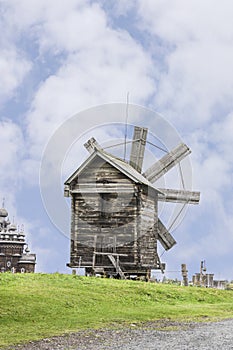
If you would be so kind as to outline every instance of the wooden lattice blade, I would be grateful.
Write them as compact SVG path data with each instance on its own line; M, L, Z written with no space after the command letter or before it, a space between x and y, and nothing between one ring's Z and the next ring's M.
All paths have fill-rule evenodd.
M172 248L176 243L175 239L172 236L161 221L159 218L158 223L158 238L160 242L166 251Z
M175 148L155 163L143 174L149 181L153 183L161 177L178 163L189 154L191 153L191 151L188 147L188 146L182 143Z
M99 149L99 150L103 149L101 147L95 139L93 136L92 138L87 141L84 145L86 149L87 149L89 153L93 153L94 151Z
M158 190L164 194L159 193L158 196L158 201L169 202L187 203L190 204L198 204L200 200L200 192L192 191L181 190L169 189L163 189L159 188Z
M132 145L130 157L130 165L134 168L140 173L141 173L144 155L146 142L147 135L148 129L146 128L139 127L135 126L134 128L134 132Z

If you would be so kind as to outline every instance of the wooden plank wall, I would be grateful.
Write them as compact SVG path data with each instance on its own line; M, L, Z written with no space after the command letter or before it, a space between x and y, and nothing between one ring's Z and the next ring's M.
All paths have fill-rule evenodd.
M154 191L152 197L148 196L147 187L142 188L142 185L137 185L137 191L134 193L104 193L100 194L96 192L78 193L72 193L71 218L71 265L76 266L81 262L83 266L92 266L93 262L93 251L110 252L121 254L127 254L127 257L120 257L121 266L141 268L153 267L157 265L157 221L157 199ZM96 183L116 183L120 186L135 185L131 180L115 168L101 159L96 159L91 165L86 168L81 177L72 186L72 190L79 189L79 183L92 186ZM96 265L112 267L112 264L107 256L96 256Z
M141 197L141 203L142 201L141 208L140 222L139 233L139 248L140 259L139 259L141 266L154 268L153 267L157 266L157 240L158 236L157 223L157 217L158 213L157 206L157 196L154 192L154 196L152 197L144 192L142 192Z
M78 262L81 255L83 265L92 266L94 249L104 252L116 252L120 254L127 254L129 257L121 257L121 261L127 263L134 263L134 252L136 205L136 198L133 193L106 193L100 194L93 191L93 193L80 193L72 194L73 201L72 212L72 236L74 240L72 252L73 265ZM98 159L87 167L82 175L73 186L73 190L78 189L80 184L89 184L91 185L105 182L110 183L116 183L120 186L130 185L134 184L127 177L109 164L101 160L103 159ZM95 260L100 264L112 265L106 256L99 257Z

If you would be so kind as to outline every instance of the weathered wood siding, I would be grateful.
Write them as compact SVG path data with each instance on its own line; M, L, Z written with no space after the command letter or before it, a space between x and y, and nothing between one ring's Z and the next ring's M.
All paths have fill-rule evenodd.
M120 256L120 264L126 268L133 269L131 268L152 267L157 265L157 248L156 244L157 236L157 230L156 226L157 218L157 200L153 191L153 198L148 198L147 187L143 189L141 185L137 185L131 180L110 164L97 157L93 162L86 167L82 173L71 185L71 266L92 266L93 262L93 251L100 252L124 254L128 256ZM112 264L107 256L97 254L95 260L95 266L108 267L112 268ZM118 192L108 192L108 184L117 184ZM124 188L133 188L135 191L126 192ZM106 190L103 192L103 184L106 184ZM81 189L85 188L84 193Z
M140 195L141 199L140 211L139 222L139 227L138 231L139 235L138 239L139 243L139 261L141 265L145 267L152 268L157 265L157 234L158 230L157 225L157 217L158 213L157 206L157 196L154 192L152 196L144 191L142 191Z

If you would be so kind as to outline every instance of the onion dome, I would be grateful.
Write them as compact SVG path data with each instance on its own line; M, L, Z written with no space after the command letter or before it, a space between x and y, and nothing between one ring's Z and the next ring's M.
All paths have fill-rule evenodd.
M23 231L19 231L21 232L18 232L18 236L20 236L25 237L25 233Z
M0 208L0 217L7 217L8 215L8 213L6 209L4 208Z
M8 230L11 231L16 231L17 229L16 225L12 223L12 224L9 225Z

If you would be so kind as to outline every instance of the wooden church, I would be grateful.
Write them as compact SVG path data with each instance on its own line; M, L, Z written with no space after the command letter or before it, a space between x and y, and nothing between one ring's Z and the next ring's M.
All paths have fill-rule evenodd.
M84 144L90 155L81 165L65 182L64 193L65 197L71 197L71 242L70 261L67 265L72 268L84 267L87 274L94 274L98 273L121 278L127 278L132 275L148 277L152 269L164 270L165 266L160 260L157 249L158 240L167 251L177 243L158 217L158 201L189 203L197 204L201 193L182 190L162 189L157 188L152 184L191 152L189 148L182 143L149 168L146 172L142 174L142 168L147 135L147 128L135 127L129 162L112 155L101 148L93 137Z
M25 240L25 234L22 227L19 229L12 223L9 222L7 210L3 206L0 210L0 272L6 272L10 271L14 273L31 273L35 271L36 258L36 254L31 254L27 244Z

